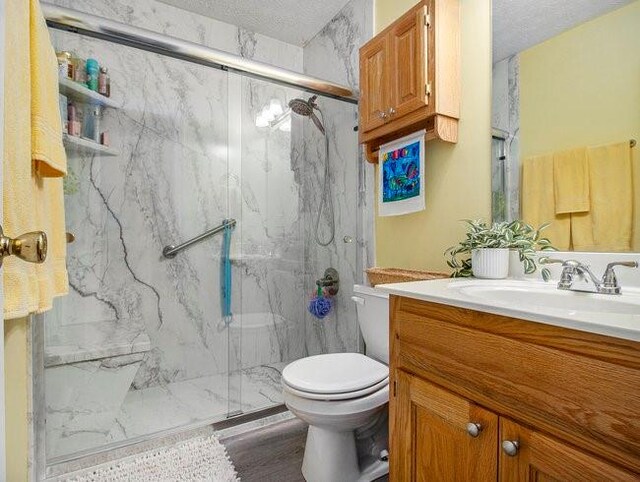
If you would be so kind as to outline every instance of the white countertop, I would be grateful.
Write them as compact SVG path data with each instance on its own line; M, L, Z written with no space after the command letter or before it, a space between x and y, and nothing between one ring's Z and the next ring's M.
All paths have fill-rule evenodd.
M623 295L607 295L557 290L555 282L504 280L497 281L468 278L458 278L378 285L375 287L390 294L516 318L634 341L640 341L640 289L623 287ZM482 294L495 289L496 299ZM552 303L541 302L540 299L552 300ZM608 305L601 308L600 304Z

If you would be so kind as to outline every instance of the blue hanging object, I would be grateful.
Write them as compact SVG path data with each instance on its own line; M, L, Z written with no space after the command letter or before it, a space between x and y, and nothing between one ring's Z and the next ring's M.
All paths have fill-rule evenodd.
M221 264L221 301L222 315L226 324L231 323L232 278L230 254L231 236L234 226L232 225L226 225L223 234Z
M315 297L310 300L308 308L309 312L317 318L322 319L328 315L331 310L332 304L331 300L323 295L322 287L318 286L317 293Z

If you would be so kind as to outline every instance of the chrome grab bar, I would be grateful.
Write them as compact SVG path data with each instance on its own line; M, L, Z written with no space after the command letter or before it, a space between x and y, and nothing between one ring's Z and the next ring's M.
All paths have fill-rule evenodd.
M173 258L181 251L192 245L201 241L222 231L228 227L232 227L236 225L236 219L225 219L220 225L176 246L174 245L168 245L163 249L162 253L165 258Z

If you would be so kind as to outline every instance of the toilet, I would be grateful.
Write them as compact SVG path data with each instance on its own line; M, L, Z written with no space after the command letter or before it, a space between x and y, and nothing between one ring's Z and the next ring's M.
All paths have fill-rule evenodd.
M352 299L356 304L358 321L366 346L367 356L357 353L340 353L311 356L292 362L284 368L282 375L284 401L289 410L299 418L309 424L302 469L306 482L334 482L371 481L388 473L388 442L389 358L388 295L370 287L355 285Z

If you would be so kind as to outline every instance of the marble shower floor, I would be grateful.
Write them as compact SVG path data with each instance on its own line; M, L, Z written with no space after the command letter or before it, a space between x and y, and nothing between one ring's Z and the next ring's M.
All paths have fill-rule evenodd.
M102 441L89 448L85 441L79 444L73 437L60 439L56 448L54 457L65 458L69 455L90 449L189 425L204 421L214 421L226 419L228 413L239 410L245 413L284 403L280 383L282 370L287 363L275 363L243 369L238 376L229 377L223 374L171 383L167 385L129 391L112 428ZM232 396L228 402L230 389Z

